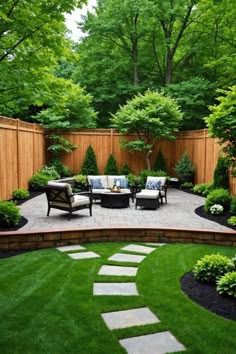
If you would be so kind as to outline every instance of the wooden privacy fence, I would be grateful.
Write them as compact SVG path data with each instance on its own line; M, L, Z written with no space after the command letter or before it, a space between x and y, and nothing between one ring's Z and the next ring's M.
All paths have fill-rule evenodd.
M45 164L45 142L44 129L38 125L25 122L18 119L11 119L0 116L0 199L9 199L12 195L12 191L19 188L24 188L28 189L28 181L31 176Z
M13 189L22 188L28 188L28 182L30 177L46 163L46 152L45 131L39 125L24 122L17 119L4 118L0 116L0 199L10 199ZM100 174L103 174L110 153L115 157L119 170L126 162L133 172L136 174L141 170L146 168L145 162L140 153L136 152L132 154L126 150L122 150L119 143L122 138L131 140L135 139L135 135L131 134L124 137L113 129L83 129L63 135L79 148L63 157L63 164L69 167L74 173L78 173L81 168L88 146L91 145L95 152ZM213 181L213 175L219 154L220 147L216 140L209 137L206 129L195 131L187 131L179 132L176 136L176 140L170 141L160 139L151 156L152 166L159 150L163 153L170 176L175 176L174 167L176 163L182 155L184 151L187 151L195 167L195 183L204 183ZM232 195L236 195L236 187L235 180L230 179Z

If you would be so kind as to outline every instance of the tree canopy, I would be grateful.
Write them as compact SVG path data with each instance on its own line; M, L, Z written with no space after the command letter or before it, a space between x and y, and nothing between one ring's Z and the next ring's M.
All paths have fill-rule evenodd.
M139 151L141 152L147 164L147 168L150 169L150 155L158 139L161 138L174 139L175 137L174 133L177 131L182 119L182 114L174 100L157 92L148 91L144 94L139 94L132 99L128 101L126 105L122 106L118 112L112 116L112 126L122 133L126 134L131 132L136 133L138 138L136 140L128 141L122 140L120 145L124 148L127 148L130 152Z
M21 112L27 109L30 105L41 106L45 103L45 96L49 101L49 97L56 94L57 85L55 85L56 78L52 71L62 57L69 59L72 55L70 42L66 37L66 27L64 23L64 12L70 12L77 6L81 6L84 0L44 0L40 1L34 0L29 1L25 0L10 0L1 2L0 13L0 104L1 114L5 115L16 116Z
M228 89L230 90L220 91L222 95L217 98L218 104L210 107L211 113L206 119L207 125L209 129L209 133L211 136L219 139L219 143L224 146L222 148L226 155L228 162L232 169L232 175L236 177L236 86L234 86Z

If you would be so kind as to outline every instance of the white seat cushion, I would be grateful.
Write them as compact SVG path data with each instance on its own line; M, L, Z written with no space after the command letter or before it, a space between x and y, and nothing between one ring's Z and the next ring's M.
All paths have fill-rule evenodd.
M151 191L148 191L144 190L136 194L136 198L139 199L155 199L159 198L159 191L149 190Z
M89 197L77 195L74 195L74 201L72 203L72 207L75 207L85 205L90 203L90 201ZM67 208L69 209L70 208L70 204L69 203L57 202L53 202L52 201L51 206L55 206Z

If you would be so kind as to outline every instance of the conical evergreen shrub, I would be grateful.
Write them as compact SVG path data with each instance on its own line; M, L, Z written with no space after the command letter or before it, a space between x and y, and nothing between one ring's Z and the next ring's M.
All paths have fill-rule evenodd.
M125 163L122 167L120 171L120 174L123 175L128 176L131 172L132 174L132 172L128 165Z
M107 162L104 173L106 175L117 175L119 174L117 164L115 159L113 155L111 153L110 155Z
M167 168L165 160L163 155L160 149L156 157L156 159L153 166L153 170L158 171L163 171L167 172Z
M229 173L227 160L223 157L221 155L218 159L217 164L214 171L213 185L216 190L218 188L229 189Z
M191 160L187 152L185 151L182 156L176 164L174 169L177 174L181 184L185 183L186 182L193 182L193 180L195 168L191 161Z
M91 145L90 144L86 152L86 153L81 169L80 174L86 175L97 175L99 174L96 157L95 153Z

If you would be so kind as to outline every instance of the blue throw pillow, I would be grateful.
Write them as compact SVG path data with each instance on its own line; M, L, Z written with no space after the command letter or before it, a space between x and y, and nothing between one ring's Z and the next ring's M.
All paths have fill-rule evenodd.
M93 178L95 179L91 179L91 182L92 188L97 189L104 189L103 184L102 186L101 179L99 178Z
M154 190L160 190L161 186L161 181L159 181L149 180L146 184L146 185L145 189Z
M119 185L121 189L125 189L128 188L128 180L125 178L114 178L114 185L118 184L116 183L119 182Z

